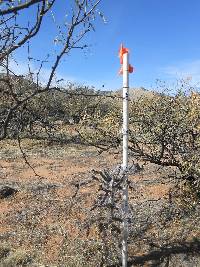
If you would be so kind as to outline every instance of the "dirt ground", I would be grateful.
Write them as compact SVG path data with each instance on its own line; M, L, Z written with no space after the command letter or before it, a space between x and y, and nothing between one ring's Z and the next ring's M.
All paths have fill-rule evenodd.
M98 187L95 181L79 188L82 182L88 180L92 175L92 170L112 169L121 163L121 154L114 151L106 152L99 154L96 148L77 145L68 145L64 146L54 145L49 146L44 143L25 140L21 143L31 166L28 166L16 143L12 141L1 143L0 158L0 187L9 186L17 190L12 196L0 199L0 267L25 266L64 266L97 266L97 263L90 261L92 252L100 242L98 233L95 227L88 228L84 227L89 217L92 216L91 207L97 196ZM130 225L130 239L129 244L130 266L200 266L197 256L193 257L193 251L189 242L197 241L200 236L200 224L195 212L191 213L191 209L185 208L186 214L182 208L182 203L177 206L170 205L171 197L171 191L174 186L174 181L165 174L174 173L174 170L164 170L154 165L138 162L140 169L134 174L130 172L129 178L133 186L129 193L129 198L133 213ZM170 244L175 244L179 249L177 253L169 252ZM185 242L186 249L181 250L182 242ZM189 254L188 258L185 257L187 250ZM86 252L90 249L90 257ZM135 244L132 240L138 240ZM150 254L154 251L158 254Z

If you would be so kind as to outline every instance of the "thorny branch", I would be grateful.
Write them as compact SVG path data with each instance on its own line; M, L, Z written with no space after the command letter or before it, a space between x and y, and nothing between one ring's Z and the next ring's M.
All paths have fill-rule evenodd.
M43 60L37 73L37 82L31 85L32 89L35 86L34 90L26 90L30 92L19 95L14 92L14 84L16 84L16 79L20 84L20 76L16 75L10 70L9 64L13 51L21 47L39 32L43 19L48 11L51 10L56 1L55 0L51 1L41 0L43 1L28 1L24 3L12 6L11 5L5 9L1 9L0 13L3 16L0 22L5 27L4 35L0 43L0 60L2 68L7 72L1 78L1 82L2 84L0 93L9 100L10 105L4 112L3 118L1 122L1 130L0 141L6 138L8 134L8 127L15 115L21 107L35 97L46 92L54 90L56 87L51 87L52 82L56 72L57 68L60 63L62 58L74 48L77 48L77 45L90 30L94 28L91 21L94 15L96 7L100 2L100 0L96 1L87 1L85 0L76 2L76 5L72 13L71 22L66 25L66 32L61 36L64 36L62 41L63 47L57 55L54 63L52 66L51 71L47 80L46 86L40 86L39 79L39 74L43 65ZM20 29L16 20L19 15L19 11L36 4L37 4L36 18L37 17L35 25L31 29L27 28ZM78 47L82 48L87 47L84 45ZM17 36L16 31L21 31ZM22 36L21 40L17 41L21 35ZM23 30L27 33L23 36ZM6 17L13 13L11 17ZM9 37L13 35L13 39ZM57 86L56 90L58 90Z

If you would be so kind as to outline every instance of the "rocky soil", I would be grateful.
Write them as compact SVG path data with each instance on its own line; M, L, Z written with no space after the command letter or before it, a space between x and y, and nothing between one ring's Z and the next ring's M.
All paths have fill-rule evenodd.
M54 145L50 147L46 144L26 140L21 143L27 156L26 160L14 141L1 143L0 158L0 267L29 266L64 267L95 266L119 266L119 255L115 254L107 265L103 265L102 248L104 244L95 224L88 223L101 215L92 208L99 193L99 184L91 179L93 170L113 169L120 164L120 153L106 152L99 154L95 148L77 145L65 146ZM146 164L137 161L137 170L131 171L130 163L130 186L129 193L130 205L129 228L129 266L163 266L177 267L200 266L199 250L200 246L200 220L199 203L192 198L190 194L185 196L184 201L180 199L180 193L176 186L175 170L169 168L163 169L151 164Z

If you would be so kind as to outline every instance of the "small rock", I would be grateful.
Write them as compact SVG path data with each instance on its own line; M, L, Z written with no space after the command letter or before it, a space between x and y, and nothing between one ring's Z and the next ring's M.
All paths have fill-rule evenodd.
M0 187L0 199L2 199L10 197L14 195L18 192L18 190L13 188L9 186L4 186Z

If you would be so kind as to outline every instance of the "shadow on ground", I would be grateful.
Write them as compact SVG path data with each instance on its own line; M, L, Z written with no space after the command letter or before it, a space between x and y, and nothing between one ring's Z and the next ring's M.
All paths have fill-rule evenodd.
M194 240L194 241L176 244L171 244L166 247L162 247L143 255L134 257L128 261L128 267L135 266L147 266L156 267L160 266L164 267L179 266L186 267L193 266L200 266L200 253L200 241L196 240Z

